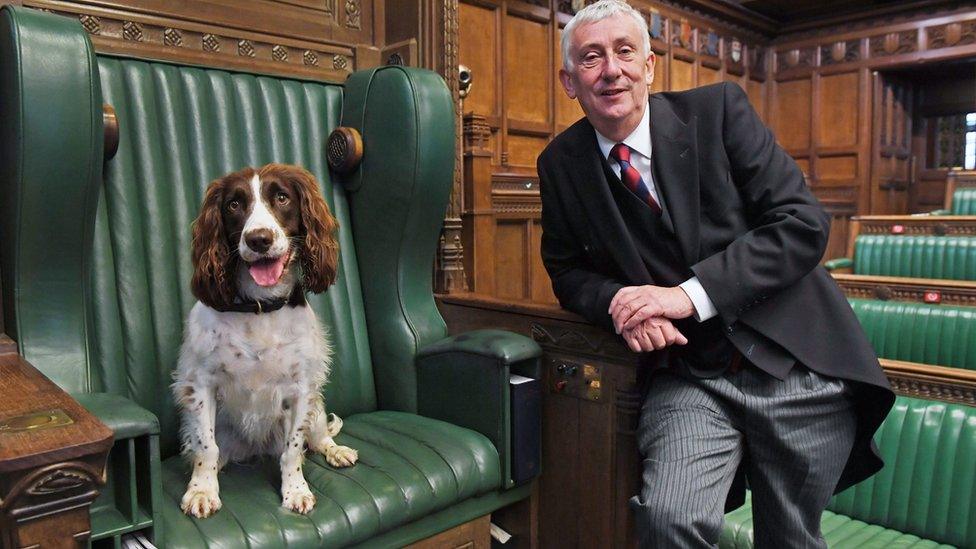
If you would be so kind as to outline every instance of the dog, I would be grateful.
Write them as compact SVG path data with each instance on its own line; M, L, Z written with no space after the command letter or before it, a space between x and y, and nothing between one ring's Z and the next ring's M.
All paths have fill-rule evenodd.
M328 463L336 467L352 466L358 459L357 451L334 442L343 422L336 415L326 416L321 390L328 377L332 352L327 336L305 299L305 292L322 293L335 281L338 262L337 225L311 173L297 166L269 164L258 169L248 167L211 182L192 230L192 292L198 300L189 314L172 389L182 417L181 435L184 454L192 458L192 475L180 506L186 514L205 519L221 508L217 472L228 462L269 454L280 458L282 507L306 515L316 503L302 472L305 446L324 455Z

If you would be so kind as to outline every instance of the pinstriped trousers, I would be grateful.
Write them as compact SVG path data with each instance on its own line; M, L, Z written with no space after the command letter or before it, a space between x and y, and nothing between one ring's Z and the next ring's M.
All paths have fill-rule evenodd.
M640 546L652 548L692 548L717 546L724 516L724 504L738 466L745 460L747 481L752 492L755 544L756 548L826 548L820 532L820 515L826 506L850 454L856 431L856 417L846 382L820 375L798 363L782 381L750 365L714 378L699 378L677 369L656 371L641 413L638 428L638 445L644 457L641 494L631 499Z

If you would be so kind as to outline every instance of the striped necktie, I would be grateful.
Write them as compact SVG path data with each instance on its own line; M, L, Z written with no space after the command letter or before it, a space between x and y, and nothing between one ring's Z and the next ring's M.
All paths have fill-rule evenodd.
M618 143L610 150L610 156L616 160L620 167L622 181L628 188L632 192L636 195L650 207L655 214L660 215L662 211L660 206L650 193L641 176L637 169L630 164L631 154L631 148L622 143Z

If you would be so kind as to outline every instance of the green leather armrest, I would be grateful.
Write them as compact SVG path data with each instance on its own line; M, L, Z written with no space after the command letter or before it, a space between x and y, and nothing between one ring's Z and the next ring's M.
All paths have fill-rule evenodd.
M540 372L541 347L529 338L502 330L478 330L443 339L426 347L417 354L418 396L418 413L483 433L495 446L502 461L503 487L511 487L511 451L509 376L515 374L538 379Z
M154 414L126 398L121 396L107 393L86 393L72 395L79 403L114 431L116 441L144 435L158 435L160 431L158 419Z
M829 271L844 269L852 269L854 264L853 259L849 258L836 258L828 261L824 263L824 267Z

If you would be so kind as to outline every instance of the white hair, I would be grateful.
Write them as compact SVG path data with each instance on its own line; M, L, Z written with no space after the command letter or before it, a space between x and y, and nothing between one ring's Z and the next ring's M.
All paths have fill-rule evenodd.
M576 27L582 24L593 23L620 14L628 15L634 20L642 34L642 45L643 49L642 56L646 57L651 52L649 34L647 23L643 16L638 11L623 0L600 0L579 10L565 27L561 37L561 49L564 69L572 74L574 67L574 62L570 57L571 37Z

